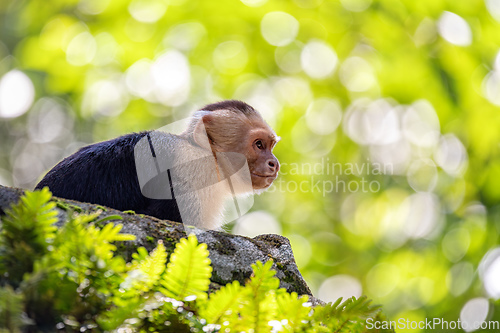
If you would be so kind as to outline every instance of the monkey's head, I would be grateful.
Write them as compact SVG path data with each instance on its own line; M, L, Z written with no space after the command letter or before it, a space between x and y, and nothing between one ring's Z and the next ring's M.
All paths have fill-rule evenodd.
M246 157L251 177L252 187L258 192L267 189L277 177L280 166L277 158L273 155L272 151L279 138L276 134L253 107L241 101L229 100L207 105L195 114L195 118L187 132L192 134L193 139L199 146L209 149L213 152L234 152L242 154Z

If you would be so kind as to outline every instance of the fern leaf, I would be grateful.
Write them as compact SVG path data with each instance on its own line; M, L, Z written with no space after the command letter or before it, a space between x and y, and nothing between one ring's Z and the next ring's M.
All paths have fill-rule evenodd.
M145 294L154 290L161 278L161 276L164 271L167 257L167 253L162 241L159 241L157 246L149 255L145 248L139 248L136 254L133 255L134 259L132 263L127 266L130 270L125 278L120 284L119 290L116 290L111 302L112 306L110 310L100 315L96 320L104 330L111 331L123 324L126 319L136 316L141 309L148 298Z
M200 311L200 316L205 319L208 323L215 324L221 324L226 316L231 314L237 310L238 302L241 295L242 288L237 280L236 280L231 283L226 285L216 292L210 295L210 297L208 301Z
M119 241L134 240L136 236L129 234L121 234L120 232L123 226L121 224L115 225L111 223L107 223L98 233L97 241L103 241L112 242Z
M9 285L5 287L0 289L0 331L3 331L4 328L6 332L21 332L20 328L25 324L26 319L23 319L23 311L22 296L16 293Z
M162 241L159 241L157 246L149 255L142 257L140 261L134 261L134 268L128 274L121 286L123 289L131 289L135 291L147 292L153 288L160 280L162 274L165 270L166 260L168 255Z
M273 260L269 260L264 264L258 260L255 264L252 264L253 274L250 280L245 286L245 288L251 289L253 294L255 297L264 296L266 292L277 289L279 286L279 279L275 277L275 271L271 269L273 264Z
M148 251L143 247L141 247L137 249L137 252L132 254L132 258L134 259L132 262L132 266L135 267L141 262L146 259L149 255Z
M271 269L274 261L270 260L263 264L259 261L252 265L253 271L253 275L243 288L242 297L242 306L240 310L240 316L235 324L238 330L247 330L251 329L255 332L268 332L272 329L268 323L276 317L278 305L277 306L275 291L279 286L279 281L275 276L275 271Z
M242 306L240 307L239 316L232 315L229 321L235 330L239 332L242 331L252 331L256 333L263 332L270 332L272 329L270 322L276 318L277 308L276 296L274 291L270 291L264 295L260 295L257 299L252 299L249 295L243 299Z
M296 331L303 325L302 321L308 319L308 315L311 309L308 305L308 298L305 294L299 298L297 292L292 292L291 294L287 293L285 289L279 289L276 296L277 300L278 308L278 319L282 320L283 319L287 320L286 328L290 331Z
M26 191L18 203L13 205L6 213L6 215L3 219L3 231L4 237L8 240L14 240L23 236L29 240L37 241L44 244L47 238L53 238L56 229L53 225L57 220L57 211L54 210L56 203L50 202L51 194L47 188L37 191ZM28 232L28 234L19 235L20 232Z
M151 285L155 284L160 278L165 269L166 261L168 255L162 241L158 241L158 246L153 250L148 258L139 265L139 269L144 272L148 274L149 279L148 284Z
M353 297L346 299L343 303L340 297L335 303L326 305L321 308L315 309L314 318L316 321L320 321L329 328L331 332L337 333L344 332L349 332L364 327L366 319L377 314L380 309L380 305L371 305L371 300L368 300L366 296L362 296L357 299Z
M121 229L121 225L108 224L101 229L92 224L99 214L91 214L89 215L73 215L65 225L60 228L54 241L54 247L58 248L51 258L52 262L63 267L65 271L71 272L70 278L79 284L86 279L88 270L108 271L117 273L122 272L125 268L124 260L122 257L113 255L116 248L113 242L125 239L133 239L133 235L120 234ZM102 280L103 286L107 284L106 280Z
M9 271L9 281L15 286L21 281L24 274L33 271L33 262L48 252L48 247L55 236L55 228L53 224L57 221L57 213L54 202L50 202L51 194L46 187L42 190L33 192L27 191L17 204L13 205L2 219L2 227L0 241L0 273Z
M206 292L209 286L212 269L206 244L202 243L198 244L196 236L192 234L187 239L183 239L177 244L168 264L166 274L160 283L164 286L160 290L167 296L178 300L182 300L189 296L195 296L201 298L206 298Z

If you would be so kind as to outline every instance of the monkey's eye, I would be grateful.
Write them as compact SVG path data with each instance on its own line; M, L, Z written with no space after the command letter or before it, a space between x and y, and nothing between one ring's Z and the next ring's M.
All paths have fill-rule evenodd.
M262 150L263 148L264 150L264 146L261 140L257 140L255 143L257 148Z

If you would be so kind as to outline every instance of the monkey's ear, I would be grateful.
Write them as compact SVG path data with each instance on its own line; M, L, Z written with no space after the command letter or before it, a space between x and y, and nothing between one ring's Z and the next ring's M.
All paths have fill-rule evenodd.
M211 117L210 113L205 115L201 116L194 127L193 136L194 141L201 147L206 149L211 150L210 142L210 138L208 133L207 130L207 124L211 121Z

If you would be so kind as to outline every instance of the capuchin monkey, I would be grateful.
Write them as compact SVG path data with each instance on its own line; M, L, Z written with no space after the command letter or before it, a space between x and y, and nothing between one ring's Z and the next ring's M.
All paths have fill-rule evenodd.
M229 100L208 105L194 113L185 131L178 135L157 131L134 133L84 147L52 168L38 184L35 189L47 187L58 197L106 206L119 210L132 210L137 213L196 226L205 229L221 229L224 202L233 196L264 192L277 177L280 166L272 151L279 138L253 107L241 101ZM169 163L160 162L165 160L166 155Z

